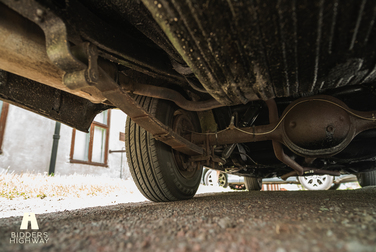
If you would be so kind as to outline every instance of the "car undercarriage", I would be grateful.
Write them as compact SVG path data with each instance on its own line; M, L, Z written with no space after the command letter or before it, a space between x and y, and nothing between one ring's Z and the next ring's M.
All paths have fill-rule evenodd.
M258 189L257 182L260 178L279 177L286 179L291 176L357 174L363 185L376 185L376 50L375 3L370 1L283 1L236 1L108 0L104 1L84 0L0 0L0 99L86 132L96 114L106 109L117 108L128 114L126 126L126 145L127 157L132 176L141 192L152 201L166 201L188 199L194 196L201 179L202 166L245 177L248 190Z

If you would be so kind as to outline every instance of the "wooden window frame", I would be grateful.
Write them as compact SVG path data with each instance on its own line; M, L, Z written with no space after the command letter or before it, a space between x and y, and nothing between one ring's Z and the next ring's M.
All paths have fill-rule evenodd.
M76 129L73 129L72 136L71 146L70 159L70 163L84 164L96 166L108 167L108 158L109 142L110 120L111 114L111 110L107 110L107 125L94 121L92 123L89 130L90 134L89 146L88 153L88 161L78 160L73 158L74 154L74 149L76 133ZM106 139L105 144L104 159L104 163L92 162L93 140L94 142L94 128L95 126L106 129Z
M3 101L3 104L1 112L0 121L0 154L2 154L3 153L2 149L2 145L4 137L6 122L8 114L9 108L9 103Z

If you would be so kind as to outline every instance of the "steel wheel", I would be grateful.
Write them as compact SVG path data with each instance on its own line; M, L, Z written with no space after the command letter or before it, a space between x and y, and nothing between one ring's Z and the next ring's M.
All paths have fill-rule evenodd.
M332 186L333 180L333 176L327 175L312 175L310 176L303 176L299 177L299 181L302 186L309 190L327 190Z
M227 176L226 174L221 172L218 179L219 186L224 187L224 188L227 187Z
M208 171L207 171L204 177L204 184L210 186L215 186L213 177L216 176L216 171L210 170ZM225 173L220 173L218 180L218 185L222 187L227 187L227 177Z
M206 172L204 179L204 184L208 186L214 186L213 177L213 171L210 170Z

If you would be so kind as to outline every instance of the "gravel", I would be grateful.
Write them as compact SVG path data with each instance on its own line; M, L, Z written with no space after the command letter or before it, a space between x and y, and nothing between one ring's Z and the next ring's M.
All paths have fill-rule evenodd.
M139 191L132 180L118 180L114 180L115 184L121 182L122 186L112 191L104 193L100 193L96 196L85 196L77 197L76 195L68 193L68 196L63 197L61 196L23 199L22 197L10 199L0 197L0 218L3 218L15 216L22 216L26 212L32 212L36 214L40 214L70 210L80 209L89 207L102 206L116 205L120 203L143 202L148 201ZM197 194L217 192L228 192L233 190L226 188L200 185Z
M0 218L0 251L199 251L274 251L278 252L291 251L376 251L376 187L348 191L241 192L227 192L197 195L193 200L165 203L142 202L138 203L128 203L43 214L37 214L39 230L48 239L47 243L39 244L28 243L24 244L10 243L11 232L20 232L21 217Z

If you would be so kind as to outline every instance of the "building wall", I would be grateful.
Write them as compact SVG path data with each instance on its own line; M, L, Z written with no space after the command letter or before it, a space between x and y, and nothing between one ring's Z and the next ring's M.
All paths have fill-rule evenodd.
M0 156L0 167L9 169L18 173L29 171L36 171L41 172L48 171L52 146L52 137L54 129L54 121L45 118L15 106L10 105L6 123L3 143L2 148L3 153Z
M87 174L106 175L115 178L120 178L120 170L123 166L124 174L123 178L128 178L130 175L125 153L109 153L108 158L108 167L96 166L83 164L69 163L72 137L72 128L62 124L60 136L61 134L59 145L58 154L55 172L57 174L70 174L74 173L83 174ZM119 150L124 149L125 144L123 141L119 141L119 132L124 132L125 120L126 117L124 113L119 110L112 110L111 113L110 129L109 142L109 150ZM123 163L121 163L121 157L123 154Z
M10 105L4 136L2 148L3 152L0 156L0 167L18 173L26 171L40 173L48 172L49 169L55 123L55 121L14 106ZM76 173L80 174L101 175L117 178L121 176L127 179L130 175L125 153L108 153L108 167L96 166L88 165L84 164L70 163L70 155L72 136L72 128L62 124L61 129L56 163L55 174L67 175ZM109 150L119 150L124 149L125 143L119 140L119 132L124 132L126 116L121 110L112 110L111 115L109 141Z

